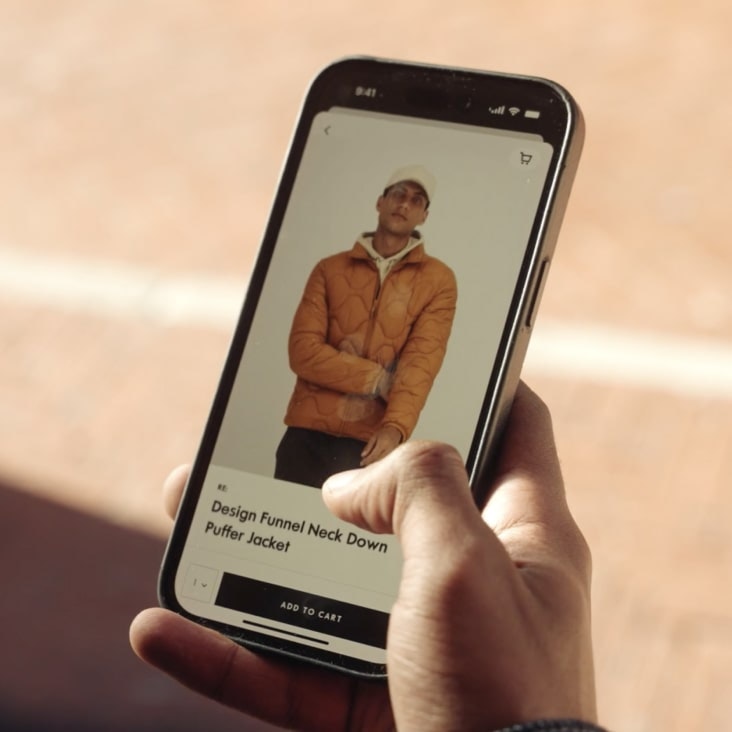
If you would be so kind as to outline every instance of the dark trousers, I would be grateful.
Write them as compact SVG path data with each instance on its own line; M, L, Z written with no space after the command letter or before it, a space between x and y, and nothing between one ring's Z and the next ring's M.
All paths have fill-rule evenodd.
M328 477L338 472L360 467L361 453L366 443L362 441L346 437L338 437L312 430L302 428L288 427L276 451L275 478L319 488Z

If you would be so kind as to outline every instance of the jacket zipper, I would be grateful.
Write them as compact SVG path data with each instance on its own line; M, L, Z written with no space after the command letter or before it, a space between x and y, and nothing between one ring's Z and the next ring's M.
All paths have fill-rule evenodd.
M383 290L383 284L380 280L378 269L375 264L370 263L370 266L376 269L377 277L376 289L372 301L369 314L369 319L367 332L364 341L364 358L370 358L370 347L375 325L376 316L380 300L381 294Z

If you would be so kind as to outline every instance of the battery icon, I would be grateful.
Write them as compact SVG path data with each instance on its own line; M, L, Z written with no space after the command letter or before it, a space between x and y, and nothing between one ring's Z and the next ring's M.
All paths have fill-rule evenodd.
M536 110L526 110L524 114L526 118L534 119L538 119L540 116L540 112Z

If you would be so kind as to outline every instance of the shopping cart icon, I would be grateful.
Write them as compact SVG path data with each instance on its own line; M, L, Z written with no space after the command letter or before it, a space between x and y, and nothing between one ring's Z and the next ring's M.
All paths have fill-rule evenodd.
M529 165L533 159L533 155L522 151L520 153L520 161L521 165Z

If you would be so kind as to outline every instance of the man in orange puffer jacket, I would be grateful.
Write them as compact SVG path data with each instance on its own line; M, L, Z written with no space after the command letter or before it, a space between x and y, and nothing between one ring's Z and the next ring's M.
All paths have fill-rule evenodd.
M321 260L310 275L292 325L289 341L289 363L297 378L284 421L288 427L277 451L275 477L318 487L333 473L376 462L411 435L444 357L456 307L457 289L454 273L444 263L426 254L418 227L426 221L436 181L423 166L411 165L393 172L377 202L378 222L376 232L362 234L351 249Z

